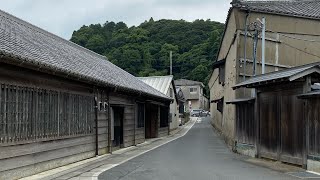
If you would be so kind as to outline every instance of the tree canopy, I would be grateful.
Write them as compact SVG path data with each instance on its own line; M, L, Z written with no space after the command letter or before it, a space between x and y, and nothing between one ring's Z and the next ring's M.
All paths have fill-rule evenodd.
M188 22L183 20L163 20L155 21L151 19L142 23L138 26L129 27L123 22L107 22L103 24L92 24L88 26L83 26L78 30L74 31L70 40L95 52L105 56L113 63L132 74L136 76L168 75L170 63L169 58L169 52L173 51L173 74L176 79L182 78L199 81L207 85L212 70L211 65L216 58L222 33L223 33L224 24L208 20L196 20L192 22ZM208 93L208 87L205 92Z

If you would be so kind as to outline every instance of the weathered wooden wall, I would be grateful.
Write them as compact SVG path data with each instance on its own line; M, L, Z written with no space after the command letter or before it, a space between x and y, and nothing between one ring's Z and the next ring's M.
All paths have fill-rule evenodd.
M69 134L64 134L64 136L52 135L48 137L42 135L45 131L38 128L39 131L43 133L38 134L37 138L33 137L28 140L24 139L7 141L3 140L0 144L0 179L6 179L17 178L34 174L77 161L92 157L95 155L95 138L94 131L90 131L89 133ZM0 70L0 83L4 86L5 84L28 88L34 93L38 91L41 91L39 95L43 98L43 93L51 91L58 93L64 93L80 97L85 96L94 98L92 87L79 83L25 69L7 65L1 63ZM44 123L50 125L48 117L42 115L49 115L48 108L50 108L50 111L54 110L57 102L52 101L50 107L43 109L43 112L37 112L41 118L39 121L40 125L45 128ZM18 106L16 102L11 101L8 107L16 105L16 106L20 112L16 114L17 120L20 121L24 111L28 111L22 106ZM67 126L70 128L76 125L76 117L77 112L72 111L72 121L68 120L73 125ZM108 139L103 133L103 130L101 129L99 137L99 141L104 142ZM81 101L77 103L70 106L70 110L77 109L74 105L80 105ZM61 116L61 123L66 122L66 116ZM99 143L99 148L103 149L105 147L103 143ZM2 104L5 99L2 95L1 98ZM44 102L38 103L40 108ZM92 118L87 121L94 121L93 116L91 116ZM6 112L2 109L2 116ZM1 128L1 134L5 133ZM2 121L2 126L3 128L4 121ZM52 127L51 130L58 127ZM54 99L51 95L50 99ZM28 107L26 103L24 107ZM53 118L56 116L51 116L49 117ZM93 113L93 106L91 110ZM9 118L5 120L8 122ZM35 120L33 117L33 123Z
M146 118L145 109L145 105L143 102L143 106L144 110L142 114L142 115L144 118L144 123L143 121L144 126L142 127L138 127L138 105L136 102L135 107L135 118L136 116L135 122L136 126L134 127L136 127L135 132L135 144L139 144L144 142L145 140L145 124Z
M255 143L255 132L254 113L254 102L247 102L245 103L240 103L236 105L237 112L236 121L236 129L237 141L238 143L254 145Z
M273 86L272 91L263 91L258 94L260 111L260 120L259 118L260 126L260 150L259 155L263 157L279 160L285 162L302 165L303 145L303 133L304 131L303 126L304 122L303 113L303 101L295 97L303 92L302 88L294 86L284 88L284 86L278 89Z
M70 80L59 77L6 64L0 63L0 153L0 179L8 179L24 177L95 156L96 146L96 132L94 104L95 97L97 98L98 104L97 116L98 132L98 154L101 155L110 152L108 127L109 121L109 109L111 105L124 107L123 127L124 143L124 147L135 145L145 141L145 127L137 128L136 108L137 108L136 98L122 93L114 92L108 92L110 89L98 87L91 85ZM29 109L29 103L35 99L39 101L39 107L33 111L39 114L38 121L35 121L34 117L28 117ZM9 85L17 95L8 97L4 93ZM168 127L156 131L162 136L168 135ZM36 137L26 131L33 127L37 128L37 135ZM29 120L33 122L37 122L42 126L32 126L24 124ZM4 104L11 108L16 107L16 111L8 112L6 110ZM53 123L58 117L63 126ZM28 98L28 94L36 93L38 98L33 98L34 96ZM61 109L65 109L69 113L59 113ZM65 103L59 100L60 95L65 101ZM145 101L144 97L139 97L141 101ZM8 125L8 120L15 122ZM78 121L86 117L86 121ZM60 133L56 133L54 129L58 129ZM10 129L10 138L8 135L8 129ZM61 127L67 127L64 129L59 129ZM90 116L86 113L90 111ZM4 115L7 117L3 120Z
M134 136L136 125L136 116L135 111L136 105L135 100L134 98L123 95L120 95L115 93L111 93L110 96L110 105L117 105L123 107L124 107L123 127L123 137L124 147L128 147L134 145L135 145L135 136Z
M159 106L158 117L159 121L158 119L158 129L159 127L158 133L158 137L163 137L168 135L169 131L169 120L168 122L169 116L169 107L163 106ZM166 122L166 126L161 127L161 121L162 121Z
M98 110L98 133L99 151L99 155L109 153L108 135L108 130L109 110L105 105L108 101L108 92L104 90L97 90L96 89L95 94L97 97L98 102L100 102Z
M311 99L307 99L308 109L307 107L308 112L305 114L307 114L308 124L308 133L307 135L309 139L308 142L308 157L309 155L311 159L319 161L320 159L320 113L319 115L320 109L320 98L309 98Z

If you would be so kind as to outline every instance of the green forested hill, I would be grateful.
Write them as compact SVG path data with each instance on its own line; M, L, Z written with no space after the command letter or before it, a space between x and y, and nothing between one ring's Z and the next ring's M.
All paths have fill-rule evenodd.
M201 81L207 84L211 71L211 66L216 55L219 45L224 25L220 23L208 20L197 20L193 22L189 22L182 20L163 20L155 21L151 18L138 26L129 27L123 22L116 23L112 22L107 22L103 25L99 24L94 24L82 27L78 30L73 32L71 41L105 56L112 62L135 76L169 75L169 52L173 50L173 74L176 79L181 78L186 78L192 80Z

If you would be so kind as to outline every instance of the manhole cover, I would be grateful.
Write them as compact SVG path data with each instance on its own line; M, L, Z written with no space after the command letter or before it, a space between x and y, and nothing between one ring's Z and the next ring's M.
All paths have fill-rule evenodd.
M308 172L303 172L304 171L300 172L292 172L286 173L292 176L297 177L303 179L318 179L320 180L320 175Z

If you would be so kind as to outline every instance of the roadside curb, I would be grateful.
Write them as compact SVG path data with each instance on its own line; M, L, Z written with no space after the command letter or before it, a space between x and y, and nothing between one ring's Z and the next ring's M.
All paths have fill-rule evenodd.
M116 151L111 154L107 154L100 156L73 163L65 166L60 167L47 171L27 177L20 179L23 180L27 180L44 179L48 180L53 179L98 179L98 176L103 172L121 164L141 155L157 148L168 143L184 136L192 127L196 121L190 120L184 125L173 133L167 136L159 138L148 140L144 143L133 146ZM132 152L136 151L146 148L147 149L120 162L112 164L108 163L110 159ZM148 148L148 146L153 146L151 147Z

